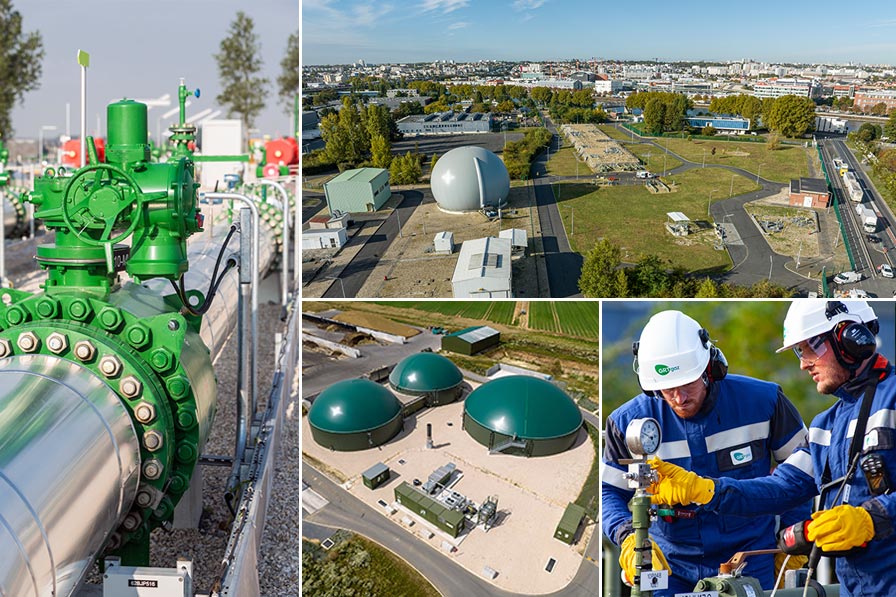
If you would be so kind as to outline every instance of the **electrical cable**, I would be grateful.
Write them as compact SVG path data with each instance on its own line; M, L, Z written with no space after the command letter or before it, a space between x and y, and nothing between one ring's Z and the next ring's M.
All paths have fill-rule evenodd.
M186 311L193 316L200 316L205 314L210 308L218 288L224 277L234 265L232 262L228 262L220 276L218 276L218 271L224 255L227 246L238 227L236 224L232 224L228 233L219 251L211 277L209 284L209 288L202 304L195 307L191 306L187 298L183 275L180 277L179 284L172 280L170 282L176 294L181 301Z
M790 554L786 554L786 556L782 564L779 572L774 584L774 587L769 597L775 597L782 578L784 574L787 569L787 564L791 556Z

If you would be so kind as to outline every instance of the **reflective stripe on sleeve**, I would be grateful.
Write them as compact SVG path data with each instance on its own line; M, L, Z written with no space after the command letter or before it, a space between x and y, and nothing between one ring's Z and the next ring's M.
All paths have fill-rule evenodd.
M609 465L604 464L601 476L602 482L606 483L615 487L622 489L629 490L628 481L623 477L624 471Z
M831 430L822 429L822 428L813 427L809 429L809 442L819 445L825 446L829 446L831 442Z
M680 441L663 442L655 456L663 460L668 460L686 458L690 458L691 455L687 440L678 440Z
M806 439L808 433L806 428L804 425L785 445L778 449L773 451L775 460L780 463L786 460L797 447L807 440Z
M798 450L785 460L784 464L787 464L793 466L809 476L814 478L814 466L813 466L810 454L806 451L802 450Z
M896 428L896 410L888 409L882 409L869 416L866 426L866 430L871 430L877 428ZM854 434L857 423L857 419L852 419L849 424L846 437L851 438Z
M767 439L769 435L770 425L769 420L738 427L708 436L705 439L708 453L714 453L729 448L750 443L756 440L763 440Z

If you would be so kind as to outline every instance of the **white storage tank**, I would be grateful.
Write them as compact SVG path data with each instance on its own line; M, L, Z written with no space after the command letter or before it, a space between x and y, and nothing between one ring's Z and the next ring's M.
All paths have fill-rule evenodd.
M505 205L510 186L509 174L502 160L492 152L478 146L466 146L453 149L439 158L431 174L431 189L439 207L444 211L453 212L477 211L487 207L496 208Z

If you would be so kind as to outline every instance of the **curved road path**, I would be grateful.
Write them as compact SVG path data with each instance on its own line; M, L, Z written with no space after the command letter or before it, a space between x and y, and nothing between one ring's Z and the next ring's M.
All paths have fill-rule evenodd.
M310 515L303 514L303 525L311 523L313 536L322 535L321 528L346 529L365 536L398 555L430 581L444 597L511 597L516 594L499 589L467 570L445 555L428 545L421 549L421 542L408 533L398 530L393 522L337 485L306 461L303 465L303 481L330 503ZM569 585L545 597L592 597L599 593L598 565L601 540L600 535L595 532L586 548L585 555L577 573Z
M757 178L763 189L711 203L710 212L715 223L732 223L740 240L725 244L733 263L732 269L716 278L719 282L727 282L741 286L749 286L758 282L771 279L775 283L801 294L818 290L818 282L794 273L785 266L793 261L793 257L775 253L767 243L761 231L743 207L746 203L774 195L780 192L784 185L758 177L753 173L737 167L715 164L705 164L706 168L724 169L747 178ZM681 161L682 165L668 171L668 175L703 167L700 163L692 162L669 150L669 154ZM643 142L647 142L665 151L662 145L646 137L639 137Z

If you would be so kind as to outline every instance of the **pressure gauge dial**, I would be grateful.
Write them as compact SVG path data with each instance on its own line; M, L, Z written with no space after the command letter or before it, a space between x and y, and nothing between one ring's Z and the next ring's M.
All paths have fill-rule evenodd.
M657 452L661 443L661 429L657 421L652 418L644 418L632 420L627 427L625 436L626 444L633 456L648 456Z

